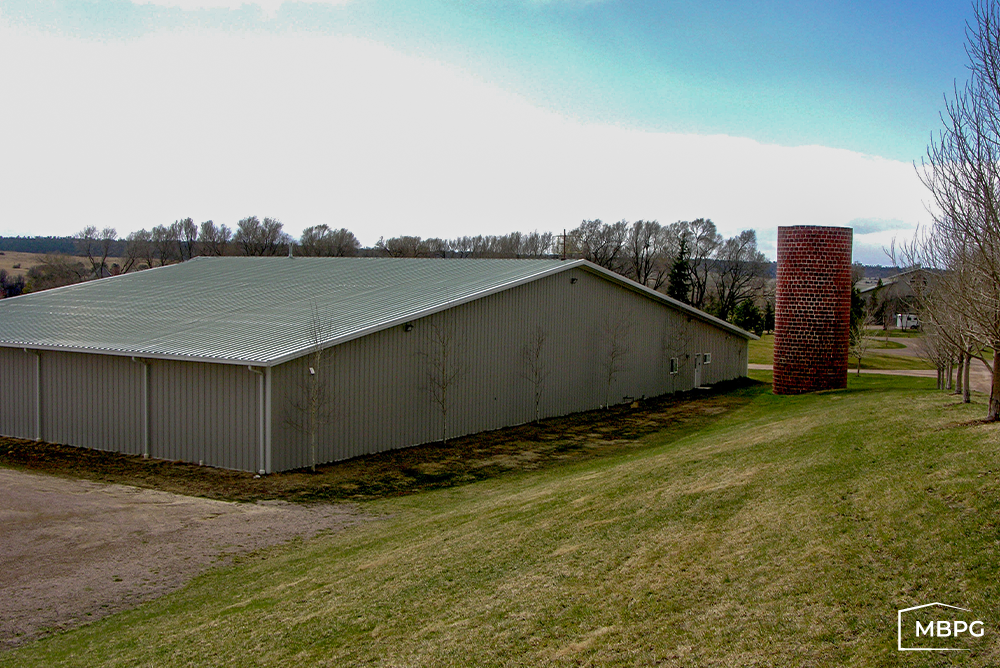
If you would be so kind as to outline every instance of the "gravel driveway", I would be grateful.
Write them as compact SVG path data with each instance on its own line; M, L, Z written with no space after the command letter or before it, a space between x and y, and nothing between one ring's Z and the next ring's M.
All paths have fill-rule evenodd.
M175 590L214 564L227 563L236 555L281 543L296 537L310 537L322 531L335 531L372 518L351 505L339 504L303 506L280 502L241 504L210 500L121 485L113 485L0 469L0 649L10 648L50 633L97 619Z

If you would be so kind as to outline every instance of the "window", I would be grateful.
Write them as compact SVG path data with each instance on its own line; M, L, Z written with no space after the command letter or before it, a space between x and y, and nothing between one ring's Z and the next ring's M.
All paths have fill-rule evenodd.
M705 352L703 360L704 360L703 364L710 364L711 362L711 353L707 352Z
M670 360L670 374L678 374L678 358L672 357Z

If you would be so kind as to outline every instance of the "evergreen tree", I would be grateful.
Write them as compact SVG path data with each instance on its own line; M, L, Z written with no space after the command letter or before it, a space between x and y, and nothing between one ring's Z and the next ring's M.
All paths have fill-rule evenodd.
M766 301L764 316L764 330L768 332L773 332L775 325L775 313L774 306L770 300Z
M732 322L739 327L760 336L763 332L764 326L764 315L751 299L747 299L740 303L734 310L732 314Z
M852 287L851 294L850 325L850 345L853 346L860 340L865 323L865 302L861 295L857 287Z
M681 234L678 253L671 267L668 282L667 295L684 303L691 303L689 298L691 286L689 263L689 251L687 245L687 234Z

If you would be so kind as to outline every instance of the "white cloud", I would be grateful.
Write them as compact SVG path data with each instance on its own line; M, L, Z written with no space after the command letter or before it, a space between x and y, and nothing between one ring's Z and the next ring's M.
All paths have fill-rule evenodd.
M574 227L583 218L671 220L710 216L727 235L751 227L759 230L765 251L774 226L790 224L844 225L858 218L902 221L911 226L923 217L922 190L911 165L822 147L783 148L732 137L659 134L577 123L546 112L442 64L404 56L384 46L353 38L165 33L129 42L100 43L29 34L0 26L0 88L13 103L0 106L0 125L17 130L0 135L0 234L68 234L92 223L128 231L188 216L231 224L249 214L279 216L292 233L321 222L349 227L366 243L402 233L436 236Z

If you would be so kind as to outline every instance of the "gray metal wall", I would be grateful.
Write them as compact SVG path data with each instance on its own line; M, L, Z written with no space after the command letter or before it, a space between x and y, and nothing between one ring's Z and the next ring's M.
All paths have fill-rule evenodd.
M545 335L541 359L549 373L542 395L540 417L557 416L641 397L692 389L696 353L711 352L713 361L702 368L702 385L746 375L748 341L578 268L515 288L415 321L409 333L402 325L326 350L319 377L327 378L328 410L319 434L319 463L442 439L442 410L434 398L432 378L441 378L440 354L447 351L450 371L457 374L449 391L448 438L535 420L534 385L528 378L525 350L540 327ZM301 426L306 419L304 392L311 360L303 357L273 369L272 453L274 471L309 465L310 461L306 432ZM606 378L616 340L620 354L610 387ZM669 358L678 357L679 373L669 374Z
M41 359L42 440L133 454L141 454L141 366L125 357L56 352L42 352Z
M31 439L36 438L36 357L34 353L12 348L0 348L0 433L10 436Z
M148 394L143 393L144 364L128 357L0 348L0 409L0 434L31 439L36 438L36 358L41 360L41 440L129 454L142 454L147 446L151 457L192 462L233 469L258 470L259 377L244 366L149 360ZM149 412L144 417L143 404L148 395Z
M157 458L180 460L231 469L255 471L262 467L257 461L259 418L258 376L245 366L153 360L150 365L150 455Z

